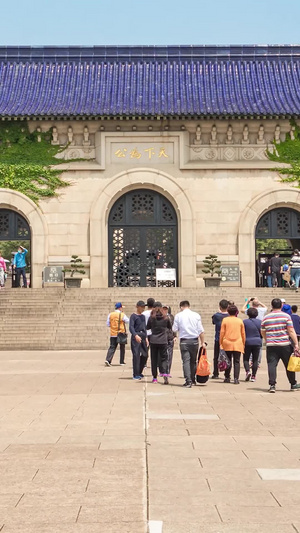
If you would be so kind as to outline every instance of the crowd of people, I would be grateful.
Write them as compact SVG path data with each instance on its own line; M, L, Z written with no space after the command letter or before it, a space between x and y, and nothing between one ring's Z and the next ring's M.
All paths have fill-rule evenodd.
M300 281L300 250L295 249L291 258L286 261L282 260L279 253L276 251L273 257L269 258L267 256L261 255L260 260L258 263L258 285L271 288L278 287L286 287L298 292Z
M284 299L274 298L271 303L271 311L256 298L248 298L240 312L247 316L244 320L238 317L240 311L233 302L223 299L219 303L219 310L211 317L215 330L213 372L210 379L220 379L220 361L226 361L224 376L224 383L230 383L233 369L233 384L240 384L241 360L242 354L246 381L255 382L261 361L263 341L265 341L269 380L269 393L276 393L277 366L280 360L284 363L291 390L300 390L300 384L297 384L295 372L288 371L289 358L293 352L299 356L298 347L300 336L300 319L297 306L290 306ZM105 362L106 366L110 367L118 345L120 346L120 365L125 365L125 346L127 342L127 326L131 335L131 343L133 379L139 381L145 377L143 373L147 363L149 349L151 362L152 383L158 383L158 376L162 378L165 385L170 383L174 344L178 340L181 355L184 379L183 387L190 388L196 384L196 371L200 348L206 349L205 334L200 315L190 309L190 304L187 300L180 302L180 311L174 317L169 306L150 298L146 302L139 300L136 305L136 311L128 318L125 314L121 301L115 304L115 310L107 316L107 325L110 329L110 343Z
M13 257L11 262L3 257L0 250L0 290L4 288L7 277L8 271L16 276L15 277L14 287L21 287L21 277L23 281L22 287L27 288L26 266L26 257L28 250L19 244L18 251L13 253ZM7 264L9 265L7 269Z

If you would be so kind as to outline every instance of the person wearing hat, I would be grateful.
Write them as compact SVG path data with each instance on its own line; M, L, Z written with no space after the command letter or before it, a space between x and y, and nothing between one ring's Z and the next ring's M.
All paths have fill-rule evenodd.
M115 311L109 314L107 318L107 326L110 327L110 344L105 361L105 365L109 367L111 364L114 355L118 345L118 341L117 337L119 332L126 333L126 328L125 324L130 322L128 318L122 311L123 307L121 302L117 302L115 305ZM120 365L125 365L125 344L120 344Z
M282 312L283 312L291 316L292 314L292 310L290 304L287 304L285 299L283 298L281 298L282 306L282 310L281 308Z
M144 301L141 300L136 303L136 312L131 315L129 325L129 330L131 334L131 347L133 363L133 380L139 380L144 377L142 373L147 361L148 353L148 347L149 345L147 337L146 322L145 317L143 314L146 305Z

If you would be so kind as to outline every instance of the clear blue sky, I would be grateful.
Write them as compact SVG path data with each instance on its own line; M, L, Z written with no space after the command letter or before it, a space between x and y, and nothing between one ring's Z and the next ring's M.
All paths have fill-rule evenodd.
M178 44L298 44L300 40L300 0L111 0L0 0L0 18L1 24L0 45L93 45Z

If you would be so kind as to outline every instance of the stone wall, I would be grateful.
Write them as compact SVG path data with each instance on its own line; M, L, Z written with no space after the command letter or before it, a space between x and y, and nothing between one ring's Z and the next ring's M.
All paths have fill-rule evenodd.
M243 286L252 288L255 284L255 247L254 234L257 221L264 212L271 208L285 205L299 210L299 192L280 181L278 174L269 170L275 165L266 158L265 151L275 137L279 143L291 128L288 120L225 120L185 121L181 120L93 121L30 122L30 129L34 130L38 126L45 131L54 126L52 142L67 146L61 156L64 176L72 185L60 192L60 197L42 201L37 210L28 199L17 193L0 191L0 204L20 210L29 221L33 234L33 285L40 286L42 264L66 264L73 253L83 257L87 270L84 287L106 287L108 282L108 231L107 224L110 208L122 194L135 188L150 188L164 194L177 209L179 228L179 280L182 287L202 286L201 262L206 254L217 253L223 264L239 264L242 272ZM67 162L74 157L86 158L85 161Z

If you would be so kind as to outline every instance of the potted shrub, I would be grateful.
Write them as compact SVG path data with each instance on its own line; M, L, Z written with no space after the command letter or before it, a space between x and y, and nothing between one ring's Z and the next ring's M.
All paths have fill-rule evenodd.
M204 266L205 267L201 270L206 274L210 274L210 276L206 277L204 277L205 287L218 287L220 286L221 278L220 273L221 275L221 263L216 255L211 254L207 256L206 256L203 262Z
M70 277L65 277L64 280L65 288L80 288L82 279L81 277L74 277L74 274L78 273L81 274L85 274L85 270L81 267L83 267L82 263L82 259L80 258L76 255L72 255L70 262L70 268L68 268L64 269L64 273L69 272L70 272Z

